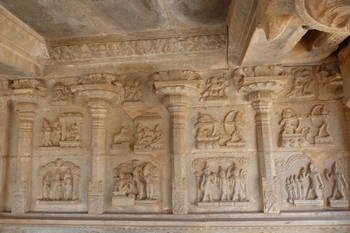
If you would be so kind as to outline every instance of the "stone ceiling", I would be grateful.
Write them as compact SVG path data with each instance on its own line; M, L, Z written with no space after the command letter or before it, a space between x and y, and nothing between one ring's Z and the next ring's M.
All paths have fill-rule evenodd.
M153 71L185 69L190 70L219 69L234 69L240 66L316 64L326 59L333 59L341 46L349 40L350 30L350 0L344 0L134 0L0 0L0 76L8 74L45 77L69 74L73 75L75 71L88 72L98 69L114 72L144 71L148 72Z
M218 25L225 25L225 20L229 3L230 0L123 0L0 0L0 4L24 22L29 25L42 36L47 39L51 39L120 33L135 32L154 30L183 29L185 28L204 27Z

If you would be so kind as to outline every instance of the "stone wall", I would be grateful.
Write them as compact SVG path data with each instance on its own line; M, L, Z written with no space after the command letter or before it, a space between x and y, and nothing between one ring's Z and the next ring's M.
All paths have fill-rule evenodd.
M108 73L98 72L69 77L1 81L0 124L0 206L2 213L0 232L156 232L221 231L244 232L350 232L347 220L349 205L349 164L348 115L342 102L342 79L335 62L309 66L268 66L246 67L234 70L174 71L151 73ZM259 222L266 218L272 220L262 228ZM243 219L247 224L241 225L231 219ZM50 218L44 222L34 222L41 218ZM35 219L30 223L24 220L28 217ZM64 222L59 218L72 219Z

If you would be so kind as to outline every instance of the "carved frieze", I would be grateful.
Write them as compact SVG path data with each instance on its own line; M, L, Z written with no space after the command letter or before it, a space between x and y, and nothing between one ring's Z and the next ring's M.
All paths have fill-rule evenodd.
M229 111L219 122L212 114L199 112L198 113L196 120L194 124L195 128L195 145L197 149L210 149L230 147L245 146L245 141L242 134L243 120L243 116L241 112L236 110Z
M249 201L247 186L247 180L248 172L245 167L247 162L247 160L243 158L219 158L198 159L194 160L193 163L194 174L196 179L196 202L198 206L220 206L240 204L247 204Z
M42 122L41 135L41 147L81 147L81 133L82 115L79 113L64 113L54 120L50 122L48 119L44 118Z
M218 35L202 35L177 38L166 38L145 40L121 41L102 43L88 43L73 45L54 46L49 49L49 53L52 60L57 61L68 61L95 58L122 57L136 56L153 55L174 54L207 51L211 51L224 50L226 47L226 35L216 34Z
M56 83L54 87L53 86L53 91L52 95L51 100L53 104L65 104L71 101L72 97L72 93L70 87L61 83Z
M59 203L76 202L80 199L79 195L80 179L80 167L71 162L67 161L63 161L61 158L51 162L39 168L39 178L41 186L40 191L39 203Z
M130 80L126 79L124 86L124 94L125 92L124 99L124 103L137 103L141 102L142 96L142 91L141 89L142 85L141 81L136 79L132 80Z
M345 177L343 169L340 167L337 161L334 161L329 170L326 168L324 172L327 183L331 186L331 192L329 197L328 198L328 204L332 207L337 208L348 207L349 203L348 198L346 193L349 186L348 183L347 179Z
M309 146L318 145L333 144L333 138L330 131L329 122L330 113L327 109L322 103L313 107L308 115L297 115L295 111L291 108L285 108L281 113L281 117L279 123L280 127L281 127L279 139L279 146L284 147L292 147Z
M113 150L122 151L129 151L131 143L132 143L132 138L131 133L127 127L121 126L119 130L116 134L113 135L112 148Z
M129 163L123 163L117 166L114 170L114 176L113 193L112 204L118 206L130 206L140 204L154 204L158 202L160 193L159 184L159 170L157 166L150 162L142 162L138 160L134 160Z

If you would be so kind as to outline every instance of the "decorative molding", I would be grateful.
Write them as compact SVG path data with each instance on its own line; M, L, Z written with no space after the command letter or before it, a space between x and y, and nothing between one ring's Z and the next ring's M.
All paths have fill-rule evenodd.
M100 43L87 43L76 45L71 45L55 46L49 47L49 53L52 60L57 62L68 61L105 58L122 57L131 57L157 55L166 55L179 54L203 52L218 51L226 50L226 35L222 34L216 34L214 35L202 35L174 38L168 38L141 40L120 41Z

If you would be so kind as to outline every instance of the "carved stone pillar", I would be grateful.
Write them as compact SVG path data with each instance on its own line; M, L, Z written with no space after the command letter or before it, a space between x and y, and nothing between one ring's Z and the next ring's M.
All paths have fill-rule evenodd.
M0 211L3 211L4 205L4 201L5 189L6 181L8 153L8 143L9 145L8 136L8 127L9 123L8 121L9 117L8 104L8 100L4 98L0 98L0 120L1 118L0 127Z
M46 89L44 84L42 81L34 79L18 79L10 82L8 94L14 101L14 106L18 121L17 122L17 142L16 169L15 173L16 175L12 199L12 213L17 214L28 212L30 209L32 194L32 161L33 139L34 138L33 131L34 118L35 118L39 100L46 95Z
M185 80L178 80L174 81L157 81L154 83L157 93L158 94L163 96L163 103L165 103L170 114L170 145L172 165L172 210L174 214L188 214L188 204L186 164L185 165L186 155L188 153L189 147L187 143L188 141L188 114L193 98L199 95L199 80L193 80L189 81Z
M87 100L89 110L91 117L91 141L90 145L91 153L91 174L88 191L88 212L92 215L98 215L104 213L106 202L106 168L107 164L106 145L106 134L105 119L109 110L111 101L120 103L123 92L120 85L117 83L112 84L111 82L101 83L96 84L93 82L83 80L81 84L72 87L73 92Z
M350 107L350 45L349 45L339 53L338 57L340 61L340 68L341 74L343 78L343 86L344 98L344 102L349 109Z
M240 89L246 94L255 111L255 118L256 136L257 150L260 172L263 195L263 205L264 213L280 213L279 207L278 194L279 191L276 186L276 181L275 166L273 156L271 121L270 118L274 95L280 90L282 85L277 81L264 81L262 82L248 82Z

